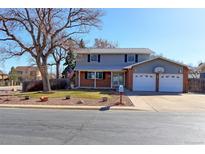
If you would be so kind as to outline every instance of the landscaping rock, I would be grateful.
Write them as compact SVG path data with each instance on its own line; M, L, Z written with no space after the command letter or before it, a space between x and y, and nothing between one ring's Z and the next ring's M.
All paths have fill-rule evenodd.
M11 89L13 92L16 92L17 90L15 87Z
M107 102L108 101L108 97L102 97L102 102Z
M48 101L48 97L46 96L42 96L41 98L40 96L40 101L43 102Z
M3 101L11 101L9 100L11 99L7 98Z
M86 103L82 100L80 100L76 103L79 104L83 104Z
M30 98L30 96L25 96L25 100L29 100Z
M67 99L67 100L71 98L71 96L69 95L64 98Z

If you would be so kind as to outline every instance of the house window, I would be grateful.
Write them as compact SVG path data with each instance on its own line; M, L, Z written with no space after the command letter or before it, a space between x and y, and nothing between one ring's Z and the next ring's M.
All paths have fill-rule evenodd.
M96 72L96 79L103 79L103 72Z
M95 72L87 72L87 79L95 79Z
M90 61L93 62L97 62L98 60L98 55L96 54L91 54L90 57Z
M22 75L24 73L21 71L17 71L17 73Z
M135 60L135 55L131 54L129 55L127 55L127 61L130 62L134 62Z
M89 79L96 79L94 78L99 79L103 79L103 72L96 72L96 76L95 77L95 72L87 72L86 78Z

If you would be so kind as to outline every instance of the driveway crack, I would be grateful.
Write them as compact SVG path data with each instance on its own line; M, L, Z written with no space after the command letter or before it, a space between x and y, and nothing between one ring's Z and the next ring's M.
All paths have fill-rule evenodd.
M160 112L150 104L144 99L143 99L146 104L152 108L155 112Z

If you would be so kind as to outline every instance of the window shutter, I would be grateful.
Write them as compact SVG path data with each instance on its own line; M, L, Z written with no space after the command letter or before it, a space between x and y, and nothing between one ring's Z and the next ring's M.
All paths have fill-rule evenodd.
M105 74L107 73L103 72L103 79L105 79Z
M98 62L102 61L101 60L101 56L102 55L98 54Z
M87 61L90 62L90 54L88 54L88 56L87 59L88 57Z
M125 54L125 58L124 61L127 62L127 54Z
M135 57L135 62L138 62L138 54L136 54Z
M87 79L88 72L85 72L85 79Z

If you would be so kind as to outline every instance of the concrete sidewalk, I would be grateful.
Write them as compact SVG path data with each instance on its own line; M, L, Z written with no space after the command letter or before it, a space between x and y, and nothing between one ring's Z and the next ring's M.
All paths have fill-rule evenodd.
M0 91L12 91L12 89L21 90L22 90L22 86L0 86Z
M57 105L24 105L8 104L0 104L0 108L20 108L37 109L60 109L77 110L98 110L102 111L113 110L119 110L136 111L148 111L146 110L136 108L138 107L128 106L73 106Z
M146 101L147 101L144 97L130 96L129 97L129 98L135 107L136 108L141 110L152 111L157 111L149 105L148 105Z

